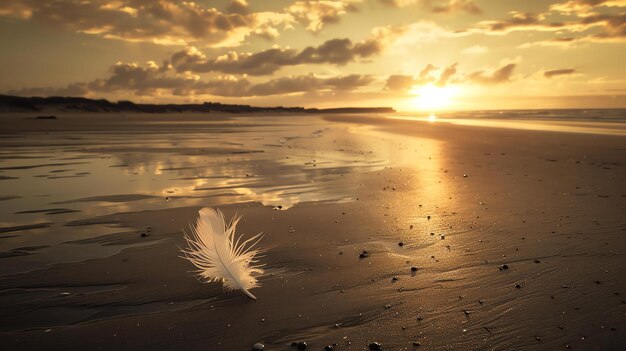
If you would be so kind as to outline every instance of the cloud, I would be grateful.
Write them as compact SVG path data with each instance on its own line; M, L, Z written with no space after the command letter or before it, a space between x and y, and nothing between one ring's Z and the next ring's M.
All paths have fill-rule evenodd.
M435 13L447 13L461 11L471 14L477 15L482 13L482 11L473 1L469 0L450 0L446 1L424 1L430 5L431 11Z
M227 10L227 13L231 13L245 15L250 13L249 5L248 4L246 0L234 0L229 3Z
M423 8L433 13L438 13L465 12L471 14L481 14L482 10L471 0L378 0L383 4L394 7L406 7L412 5L421 4Z
M286 66L293 66L305 64L325 64L344 65L359 58L367 58L380 54L386 46L400 34L404 29L391 27L381 27L373 30L371 35L365 40L355 43L348 39L334 39L328 40L318 46L310 46L301 50L276 48L269 49L255 53L245 53L231 52L217 57L207 58L205 54L193 47L184 50L173 54L170 60L171 64L180 72L188 71L197 73L218 72L230 74L246 74L255 76L271 74Z
M564 48L573 48L585 43L622 43L626 42L626 13L616 15L606 14L591 14L582 18L577 22L563 25L562 30L568 30L571 32L579 32L594 27L600 30L593 33L577 36L560 37L526 43L518 47L527 48L538 46L556 46Z
M575 15L584 16L590 13L597 7L626 7L626 0L570 0L563 3L557 3L550 6L550 11L556 12L567 15Z
M391 75L387 78L385 89L392 91L407 91L411 89L416 84L417 80L413 76L405 75Z
M314 32L318 32L327 24L340 22L340 17L349 12L354 12L358 9L354 6L362 0L346 0L342 1L336 0L324 0L322 1L297 1L285 9L287 13L293 16L297 21L306 26L307 30Z
M551 78L555 76L568 75L572 75L570 74L576 73L577 69L573 69L569 68L571 69L558 69L545 71L543 74L545 78Z
M275 79L268 82L251 86L247 93L248 96L284 95L284 94L301 93L317 92L329 90L332 91L352 91L358 88L366 86L373 82L373 78L369 76L359 75L352 75L324 78L318 77L314 75L307 75L303 76L292 76Z
M410 75L390 75L386 82L385 90L394 91L403 91L405 92L416 86L435 83L438 85L445 86L456 73L457 64L456 63L442 70L438 78L432 74L440 69L429 63L420 71L419 75L415 77Z
M182 74L175 72L171 65L165 64L160 66L150 60L143 66L133 63L127 63L119 62L111 67L109 74L106 78L92 80L88 82L74 83L62 88L33 88L9 91L8 94L25 95L53 95L76 96L99 95L115 93L129 93L141 96L156 96L164 94L180 96L196 96L201 95L225 97L247 97L294 94L330 92L338 91L351 92L367 86L374 81L373 77L365 75L345 75L326 77L313 75L291 76L274 79L261 83L255 83L244 77L240 78L231 75L219 76L208 79L204 79L199 76L186 73Z
M475 71L468 74L459 73L457 68L459 64L455 63L442 69L437 77L431 73L440 70L431 64L429 64L422 70L418 76L404 75L390 75L386 80L385 90L397 92L407 92L417 86L432 84L442 87L454 84L470 83L484 85L494 85L509 82L517 63L510 63L489 72L482 70Z
M452 64L454 65L449 66L446 68L444 70L441 74L439 79L436 84L436 85L441 86L446 86L450 80L457 72L457 63Z
M191 42L200 41L212 46L236 46L247 37L254 34L266 37L276 36L276 26L289 24L291 18L288 14L274 13L248 13L246 1L238 1L231 3L230 12L224 13L215 8L205 7L196 2L168 0L119 0L115 1L97 0L88 1L78 0L52 1L24 0L0 1L0 15L20 18L35 21L54 26L62 27L73 31L121 40L183 45Z
M599 29L599 32L583 36L578 38L590 41L619 41L626 37L626 13L614 14L603 14L591 13L571 21L546 22L546 14L523 13L514 11L509 19L500 21L483 21L479 22L477 27L467 31L488 34L502 35L515 31L533 31L560 32L567 31L573 33L578 33L586 31L593 28Z
M557 31L564 27L563 23L544 24L542 21L546 18L543 14L538 15L531 13L525 13L512 10L510 19L498 21L482 21L478 23L478 28L487 34L505 34L514 31L528 30L549 31Z
M491 85L509 82L516 65L515 63L510 63L494 70L490 73L487 73L483 70L476 71L469 74L465 77L465 81L485 85Z

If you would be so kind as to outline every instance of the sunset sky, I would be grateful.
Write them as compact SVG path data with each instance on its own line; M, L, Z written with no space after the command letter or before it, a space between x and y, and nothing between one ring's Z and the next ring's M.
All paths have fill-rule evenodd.
M399 110L602 107L626 107L626 0L533 0L515 1L493 0L334 0L322 1L268 0L209 1L143 0L0 0L0 76L0 93L30 96L62 95L162 103L215 101L266 106L274 105L320 107L343 106L392 106Z

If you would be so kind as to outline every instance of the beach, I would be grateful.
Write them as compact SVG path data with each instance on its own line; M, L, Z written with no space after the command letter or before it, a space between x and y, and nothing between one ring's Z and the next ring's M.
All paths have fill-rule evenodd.
M263 343L266 350L295 350L291 343L306 342L309 349L366 350L376 341L385 350L620 350L626 342L626 240L626 135L596 129L588 134L581 129L565 131L493 127L359 114L198 114L58 113L56 119L35 119L33 113L0 115L0 342L6 350L100 349L105 350L250 350L254 343ZM226 292L219 283L202 284L193 274L194 267L180 256L184 235L202 207L219 207L229 219L237 214L243 216L236 230L247 238L262 232L264 273L251 301L240 291Z

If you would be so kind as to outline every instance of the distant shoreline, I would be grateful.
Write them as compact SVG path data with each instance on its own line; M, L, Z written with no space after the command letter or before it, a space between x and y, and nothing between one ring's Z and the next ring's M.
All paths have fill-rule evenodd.
M105 99L91 99L79 97L25 97L6 95L0 95L0 113L31 112L76 112L99 113L124 112L157 113L169 113L198 112L202 113L221 112L238 114L247 113L260 113L267 112L292 113L394 113L394 109L390 107L342 107L321 109L317 108L289 107L280 106L272 107L263 107L235 104L224 104L217 102L205 102L201 104L141 104L128 101L111 102Z

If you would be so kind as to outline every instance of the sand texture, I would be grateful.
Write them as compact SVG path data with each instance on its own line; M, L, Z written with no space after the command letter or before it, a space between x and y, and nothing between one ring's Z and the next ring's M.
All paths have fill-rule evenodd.
M290 343L305 341L313 351L335 344L334 350L366 350L371 342L379 342L385 350L596 350L623 350L626 343L626 146L625 136L480 127L355 115L265 115L137 114L59 115L55 120L40 120L9 114L0 117L0 344L4 350L248 350L258 341L268 350L295 350ZM262 286L253 290L258 300L252 301L239 291L225 292L219 283L202 284L192 275L193 265L179 257L184 233L203 206L219 207L228 217L243 215L237 231L247 237L263 232L265 274L260 279Z

